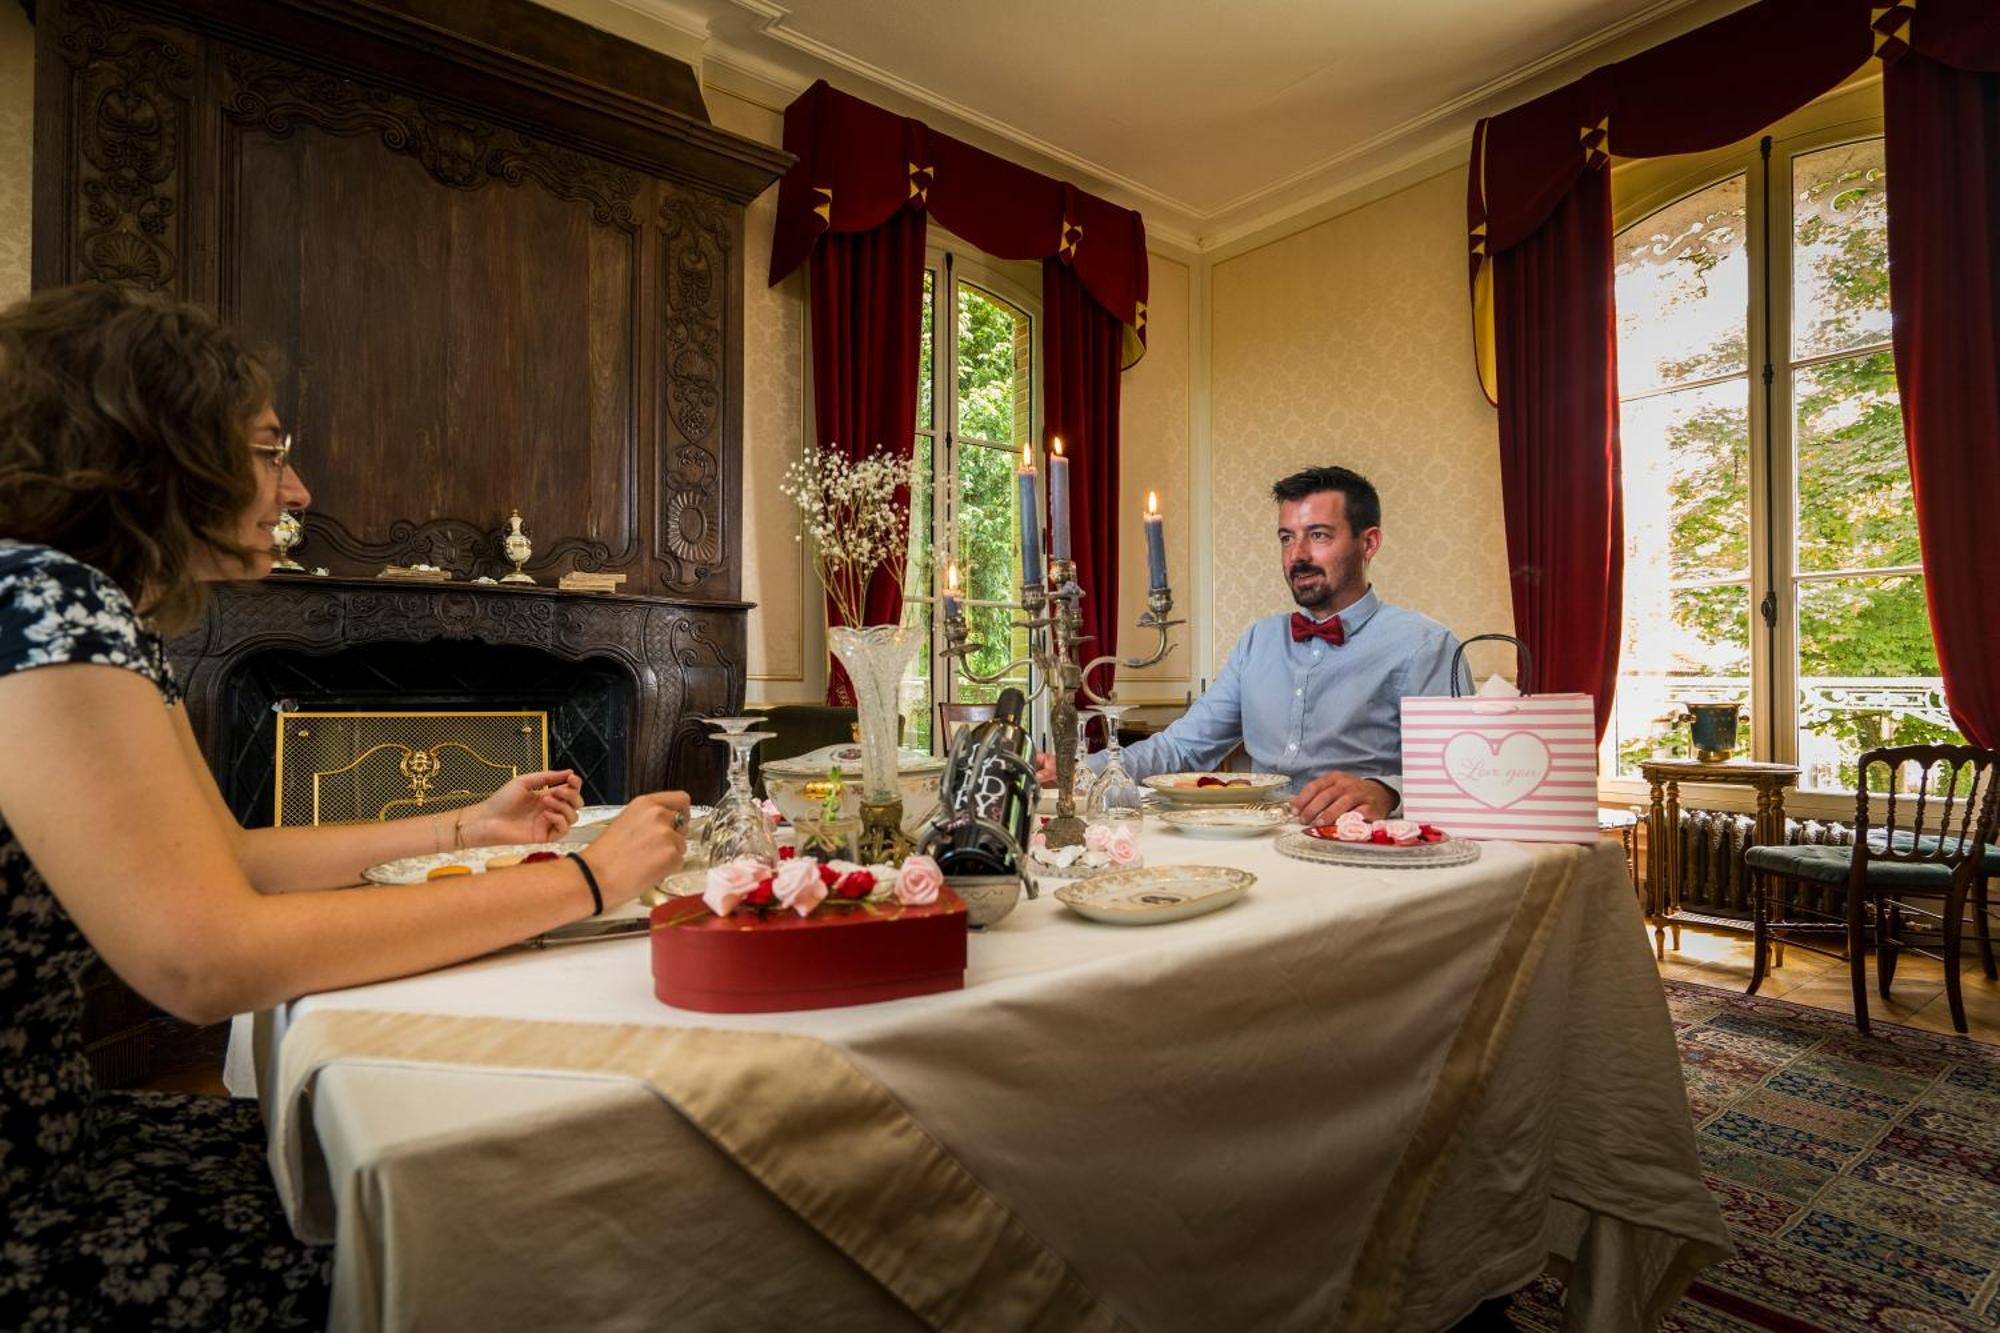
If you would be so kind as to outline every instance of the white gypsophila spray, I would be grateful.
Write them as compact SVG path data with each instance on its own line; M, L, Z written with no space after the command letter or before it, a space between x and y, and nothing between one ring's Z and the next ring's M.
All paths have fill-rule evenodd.
M863 624L868 583L879 570L901 586L907 554L908 505L897 503L897 489L911 486L913 460L899 458L879 448L862 460L852 460L835 445L808 449L788 466L778 489L799 507L802 531L794 540L810 540L815 566L841 619L849 626Z

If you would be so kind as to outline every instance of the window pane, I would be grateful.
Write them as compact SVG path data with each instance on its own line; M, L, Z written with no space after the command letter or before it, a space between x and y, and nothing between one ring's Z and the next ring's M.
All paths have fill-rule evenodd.
M1031 404L1028 391L1028 315L999 298L963 282L957 286L958 437L1017 446L1030 438Z
M1747 711L1750 694L1750 598L1747 584L1674 588L1663 578L1634 580L1628 567L1625 614L1627 635L1608 740L1616 757L1616 773L1636 776L1638 761L1657 755L1691 757L1684 706L1691 703L1736 702ZM1748 754L1750 727L1740 728L1738 754Z
M1887 254L1887 209L1883 140L1878 138L1798 155L1793 160L1793 315L1795 355L1798 359L1882 343L1890 337L1890 301Z
M1920 554L1902 420L1891 353L1883 352L1821 364L1795 373L1799 568L1810 572L1919 564Z
M1739 577L1748 575L1750 548L1748 379L1736 380L1644 398L1621 405L1629 589L1636 573L1644 584L1661 590L1668 579Z
M920 338L920 357L916 422L918 430L928 430L934 427L934 358L934 271L928 269L924 272Z
M1948 717L1927 615L1921 575L1808 581L1798 584L1799 684L1799 757L1804 787L1852 790L1856 780L1856 758L1866 750L1886 744L1964 743Z
M914 440L908 554L903 587L907 596L933 596L938 579L933 561L932 527L935 453L931 436L919 434ZM903 682L901 700L906 719L903 744L923 749L929 748L934 711L931 671L931 653L928 648L918 652ZM925 627L926 644L930 644L935 605L918 604L909 608L905 621Z
M1618 234L1615 300L1618 319L1619 392L1623 397L1657 388L1747 371L1748 256L1745 243L1746 182L1740 174L1666 206Z
M1014 601L1019 595L1020 559L1014 456L1008 449L969 445L959 449L958 559L962 581L971 600ZM970 607L967 613L971 638L986 650L971 657L971 669L983 674L993 672L1026 649L1016 641L1011 612L1001 608ZM995 691L960 682L955 698L984 701L991 698Z

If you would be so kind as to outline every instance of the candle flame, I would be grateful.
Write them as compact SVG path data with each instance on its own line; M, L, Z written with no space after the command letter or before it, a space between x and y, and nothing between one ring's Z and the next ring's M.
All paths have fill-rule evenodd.
M1033 467L1030 443L1024 441L1021 458L1021 470L1030 471Z
M1156 492L1149 490L1147 498L1147 514L1150 516L1159 514L1157 495Z
M1064 452L1063 444L1060 436L1054 436L1052 443L1052 452L1054 456L1059 457L1063 456Z
M958 567L955 561L949 563L947 569L947 587L948 591L955 593L959 590L960 584Z

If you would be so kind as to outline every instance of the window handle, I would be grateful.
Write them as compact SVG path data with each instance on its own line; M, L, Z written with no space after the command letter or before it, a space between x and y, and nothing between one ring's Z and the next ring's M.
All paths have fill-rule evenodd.
M1777 617L1777 599L1774 590L1767 590L1759 605L1759 612L1767 628L1775 628Z

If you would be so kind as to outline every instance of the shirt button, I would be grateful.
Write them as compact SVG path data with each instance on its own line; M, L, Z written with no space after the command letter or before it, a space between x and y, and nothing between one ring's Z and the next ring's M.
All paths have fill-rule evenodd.
M1287 747L1288 751L1295 751L1299 748L1297 742L1288 743Z

